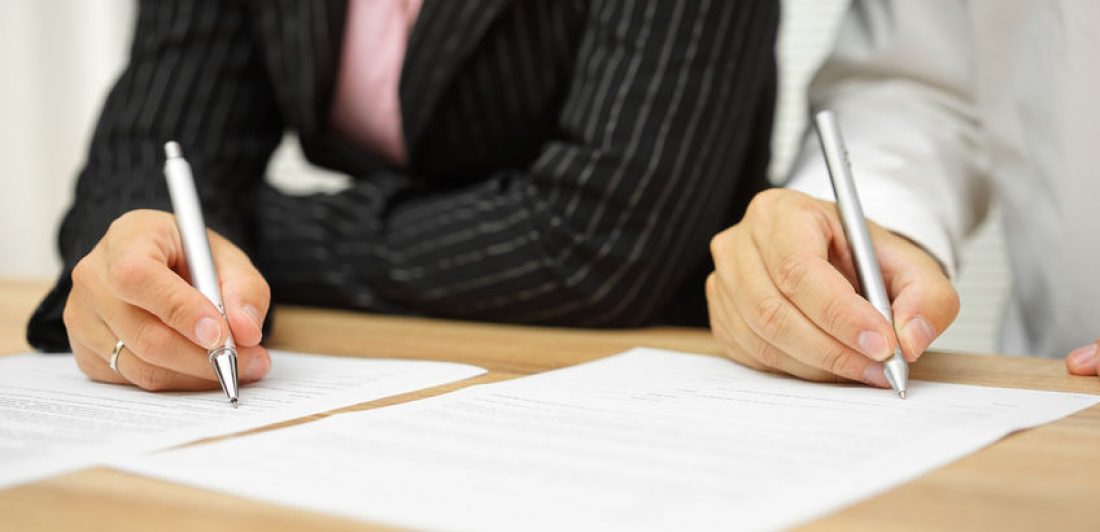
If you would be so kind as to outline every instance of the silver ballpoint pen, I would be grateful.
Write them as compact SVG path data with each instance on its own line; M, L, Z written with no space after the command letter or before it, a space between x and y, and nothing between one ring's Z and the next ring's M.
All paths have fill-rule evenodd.
M891 304L865 220L853 178L846 148L835 116L833 112L826 110L815 114L815 125L828 169L843 227L849 244L863 296L894 326ZM884 375L898 396L903 399L908 395L908 365L899 346L888 360L884 362Z
M175 142L169 142L165 145L166 159L164 170L171 200L182 242L192 285L214 304L224 318L225 314L219 283L208 240L201 206L189 164L183 157L180 146ZM234 408L238 406L239 395L237 367L237 353L232 334L228 333L224 345L210 350L207 355L222 388Z

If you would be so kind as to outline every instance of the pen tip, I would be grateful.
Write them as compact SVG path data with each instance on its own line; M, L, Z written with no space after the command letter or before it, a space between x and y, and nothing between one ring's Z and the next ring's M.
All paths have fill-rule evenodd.
M238 399L234 398L229 400L233 408L236 409L238 408L239 404L239 403Z
M899 398L904 400L905 399L907 398L907 392L903 390L897 392L897 394Z
M178 158L182 157L182 151L178 143L174 141L170 141L165 144L164 148L167 158Z

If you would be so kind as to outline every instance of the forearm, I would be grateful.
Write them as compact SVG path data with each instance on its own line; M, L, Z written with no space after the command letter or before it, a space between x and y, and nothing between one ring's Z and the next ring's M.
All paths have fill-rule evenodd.
M774 88L773 42L776 10L774 4L686 2L678 6L674 23L642 16L654 11L643 1L631 16L635 26L615 40L594 37L612 35L619 23L594 20L588 28L592 41L615 47L579 56L569 97L559 111L558 135L546 140L540 152L529 165L484 176L477 184L459 190L429 191L415 189L412 178L395 174L372 174L346 194L298 199L271 194L262 203L260 258L276 299L477 319L580 325L634 325L645 323L706 259L708 239L728 222L736 195L763 187L763 171L747 174L748 161L758 159L756 137L767 136Z

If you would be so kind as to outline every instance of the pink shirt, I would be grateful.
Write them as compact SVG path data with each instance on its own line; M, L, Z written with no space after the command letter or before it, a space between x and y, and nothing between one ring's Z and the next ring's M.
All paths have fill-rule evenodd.
M422 0L349 0L345 33L330 120L333 130L349 138L371 152L398 166L404 166L407 162L398 89L409 34L419 13Z

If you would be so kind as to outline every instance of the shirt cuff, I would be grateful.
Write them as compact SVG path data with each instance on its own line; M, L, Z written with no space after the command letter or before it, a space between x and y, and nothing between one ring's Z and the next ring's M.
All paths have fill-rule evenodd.
M933 208L926 204L926 200L908 187L893 181L872 176L855 177L861 206L865 217L883 227L912 241L921 247L938 261L950 279L957 280L957 253L945 227L936 217ZM787 188L798 191L819 199L835 202L835 196L823 160L819 157L798 170L787 184Z

